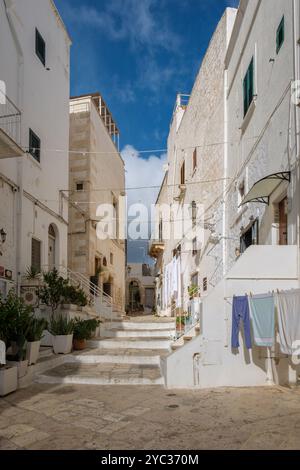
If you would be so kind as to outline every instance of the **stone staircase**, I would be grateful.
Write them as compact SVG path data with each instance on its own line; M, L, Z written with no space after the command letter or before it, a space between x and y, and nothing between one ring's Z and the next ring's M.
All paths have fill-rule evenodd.
M170 354L172 341L175 330L175 322L171 319L161 319L154 317L138 317L124 320L121 315L116 315L113 320L103 322L101 326L101 336L88 341L88 349L82 352L75 352L64 357L63 364L37 375L35 379L38 383L61 384L81 384L104 385L120 384L127 385L163 385L164 381L161 371L161 359Z

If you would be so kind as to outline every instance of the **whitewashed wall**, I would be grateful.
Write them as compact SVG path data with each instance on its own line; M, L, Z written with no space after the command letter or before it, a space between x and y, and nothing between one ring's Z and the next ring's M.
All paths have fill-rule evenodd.
M3 262L8 263L8 267L14 271L14 277L16 281L16 270L23 272L31 262L31 240L32 236L42 241L42 265L48 264L48 228L51 223L55 224L58 232L58 251L57 263L67 265L67 223L68 217L67 204L63 201L60 209L60 191L68 189L69 106L69 62L70 40L52 0L6 0L10 24L4 8L4 3L0 1L0 79L6 83L8 96L22 112L21 123L21 144L25 151L29 144L29 127L41 138L41 160L39 164L29 153L18 159L0 160L0 171L22 189L15 195L0 187L1 199L4 191L8 206L0 204L0 225L6 225L5 214L8 207L10 212L14 204L15 213L10 213L16 227L16 236L13 242L11 236L6 244L6 253ZM39 30L46 43L46 68L35 54L35 27ZM36 204L28 198L28 194L39 202ZM8 226L9 236L12 229Z

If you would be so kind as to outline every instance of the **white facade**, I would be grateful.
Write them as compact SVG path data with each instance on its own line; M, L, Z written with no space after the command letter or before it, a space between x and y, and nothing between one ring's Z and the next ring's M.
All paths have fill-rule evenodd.
M168 387L191 387L242 386L295 383L299 370L292 364L291 358L281 355L277 337L272 352L255 346L248 352L241 336L239 353L231 350L231 321L232 299L234 295L254 294L299 287L299 106L294 91L294 82L299 79L300 1L241 0L222 68L223 74L218 75L210 66L210 81L218 77L218 83L223 89L223 112L219 126L214 126L216 133L213 137L215 144L208 153L209 157L200 171L200 179L206 179L210 164L219 148L219 162L214 171L215 175L223 177L222 187L213 183L207 187L207 199L212 194L216 196L211 205L205 208L204 218L211 222L210 230L212 234L205 245L198 267L200 276L199 285L201 290L201 277L207 276L207 293L202 293L202 314L200 324L200 335L165 359L164 371ZM254 185L264 178L279 173L289 178L283 181L278 179L276 187L262 203L252 201L244 205L240 204ZM162 272L164 261L168 262L172 256L168 241L160 245L159 266ZM194 147L193 132L195 125L191 125L185 132L186 146ZM206 127L206 120L198 122L198 136L207 135L212 130ZM193 99L193 93L176 134L177 139ZM217 31L206 54L217 53L215 40ZM208 111L208 117L218 112L218 107L214 106ZM208 92L204 97L204 104L212 100ZM180 164L172 157L171 164L180 169ZM211 257L215 270L210 269L210 262L204 258ZM182 273L184 289L188 282ZM202 90L206 88L205 80L202 76ZM196 185L196 191L201 194L201 185ZM194 268L192 263L188 262L188 271ZM256 196L265 197L264 189ZM250 64L253 59L253 80ZM284 22L284 35L280 28ZM248 93L245 101L244 88ZM170 136L175 135L172 127Z
M20 109L19 142L15 142L23 149L23 155L16 158L7 158L2 152L0 160L0 226L8 234L0 261L0 265L13 272L13 280L18 282L18 278L32 263L32 238L40 242L40 267L52 264L67 266L67 240L68 206L62 192L68 190L69 107L69 88L70 66L69 59L71 42L60 17L52 0L7 0L0 2L0 80L6 84L6 96L12 104L12 109ZM29 153L29 136L30 128L40 140L40 162ZM45 64L36 52L37 29L45 45ZM1 107L0 126L5 127L5 121ZM50 225L55 236L54 243L48 233ZM34 260L38 261L39 255L36 251Z

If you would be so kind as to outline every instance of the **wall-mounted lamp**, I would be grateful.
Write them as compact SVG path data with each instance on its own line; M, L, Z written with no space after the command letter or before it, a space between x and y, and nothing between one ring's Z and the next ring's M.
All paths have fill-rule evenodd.
M6 241L7 234L3 228L0 230L1 243L2 241L3 245Z

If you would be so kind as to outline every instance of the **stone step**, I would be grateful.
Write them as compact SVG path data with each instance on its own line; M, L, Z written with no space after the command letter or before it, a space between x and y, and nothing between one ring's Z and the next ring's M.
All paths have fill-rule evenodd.
M92 365L71 363L61 365L42 374L36 375L35 382L39 383L56 384L111 385L160 385L164 383L159 367L151 365L124 365L124 364L112 366L111 364L102 364Z
M95 338L91 340L87 341L87 346L91 348L108 349L160 349L169 350L172 341L169 337L153 338L154 337L142 338L139 337L135 338L129 337L131 338Z
M174 334L174 330L167 329L161 330L154 330L148 329L145 330L129 328L123 329L113 328L107 329L100 329L100 337L103 338L144 338L148 337L157 338L172 338L172 334Z
M103 323L103 328L107 329L132 330L170 330L175 331L175 322L138 322L133 319L119 322L117 320L113 322L113 326L110 326L110 322Z
M88 351L79 353L73 353L72 358L68 357L72 362L76 362L84 364L96 364L100 363L121 364L146 364L160 365L160 358L168 354L166 350L134 349L122 350L121 355L119 349L92 349Z

